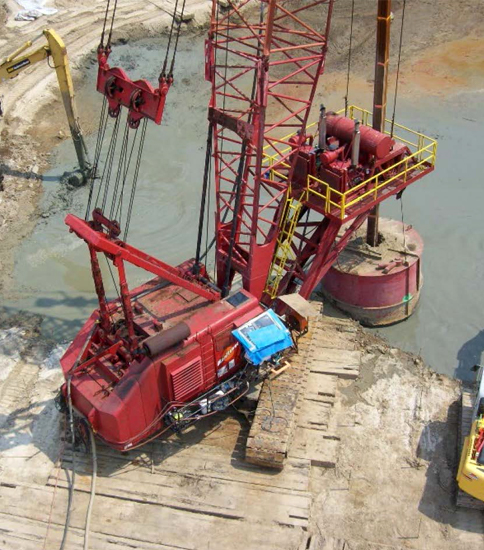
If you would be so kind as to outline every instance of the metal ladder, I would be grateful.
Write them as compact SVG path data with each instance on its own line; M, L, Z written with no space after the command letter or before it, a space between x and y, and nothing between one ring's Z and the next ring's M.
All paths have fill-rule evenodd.
M266 284L265 292L272 298L276 297L280 283L285 273L285 266L291 254L291 246L294 235L299 219L299 214L302 207L302 195L299 199L292 198L288 192L284 212L280 224L281 229L278 236L276 249ZM293 260L296 254L292 253Z

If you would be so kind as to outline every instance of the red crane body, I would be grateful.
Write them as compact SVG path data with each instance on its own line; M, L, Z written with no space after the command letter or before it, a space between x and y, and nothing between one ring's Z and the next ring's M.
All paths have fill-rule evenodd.
M62 394L71 393L74 408L90 422L96 433L110 445L122 451L141 444L170 428L177 430L238 400L248 389L252 371L232 331L263 312L277 296L297 289L307 298L374 205L398 192L433 168L428 162L415 166L407 148L379 132L362 131L358 159L350 159L354 139L355 121L328 114L323 148L314 147L306 129L319 78L323 72L333 0L293 3L274 0L242 0L222 12L214 0L206 52L205 74L212 86L209 114L216 197L216 282L211 282L205 267L191 259L175 268L136 249L119 239L119 226L96 210L90 223L69 214L65 223L88 244L99 307L91 316L60 361L67 381ZM130 125L136 126L144 116L160 122L167 88L154 91L107 67L107 59L101 58L97 89L105 94L114 115L120 105L129 109ZM120 299L107 301L97 256L101 252L114 264L119 276ZM376 174L389 178L392 166L402 162L411 165L404 179L393 178L392 184L369 195L364 182ZM156 277L133 291L128 288L124 262L141 267ZM242 276L242 290L230 291L236 271ZM346 191L361 199L345 208ZM133 104L133 98L146 97L146 102ZM283 263L281 250L288 251Z

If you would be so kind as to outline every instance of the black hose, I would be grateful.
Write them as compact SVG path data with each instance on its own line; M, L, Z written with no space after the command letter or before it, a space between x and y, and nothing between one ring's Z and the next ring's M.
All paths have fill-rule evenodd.
M210 166L212 151L212 145L213 123L210 123L208 130L205 162L203 180L203 184L201 201L199 219L199 223L195 261L193 268L195 274L199 274L199 265L201 258L201 248L203 232L206 200L209 177Z
M69 422L71 433L72 455L72 473L71 482L69 487L69 491L67 507L66 520L64 528L63 537L61 543L60 550L64 550L70 525L71 513L74 491L75 477L76 473L75 464L75 437L73 413L71 390L71 386L72 376L69 376L67 380L67 396L68 400Z

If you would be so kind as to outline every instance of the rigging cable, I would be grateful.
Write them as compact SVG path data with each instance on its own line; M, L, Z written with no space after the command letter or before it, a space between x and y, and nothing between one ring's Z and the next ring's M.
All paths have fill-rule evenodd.
M403 243L404 255L404 259L405 265L407 262L407 252L406 237L404 219L403 200L403 196L400 196L401 216L402 225Z
M107 108L107 100L104 95L101 110L98 128L99 128L97 138L94 159L93 166L90 175L89 188L89 192L85 215L85 220L87 221L89 214L93 196L94 193L95 181L97 177L99 162L105 135L108 117Z
M169 35L168 43L165 55L165 57L160 77L162 77L166 76L166 71L171 44L173 32L175 21L175 17L173 16L172 18ZM178 6L178 4L179 0L176 0L174 11L174 15L176 13Z
M175 61L178 45L179 38L181 30L181 25L183 21L183 17L186 3L186 0L183 0L182 8L180 16L178 21L178 25L176 38L173 55L171 63L169 75L172 76L174 71ZM176 11L173 15L173 19L175 19L176 15Z
M230 39L230 25L227 31L226 50L225 54L224 93L222 111L225 111L225 104L226 96L225 94L227 77L228 55L228 43ZM255 70L252 84L251 99L251 105L254 102L257 79L257 74ZM206 249L204 254L201 257L202 260L208 256L208 254L216 242L216 236L214 236ZM261 2L260 13L260 22L259 37L262 33L262 26L264 14L264 7ZM222 223L225 223L230 210L227 206L222 217ZM252 108L249 113L248 123L251 124L254 112ZM232 194L235 194L237 187L237 182L234 182L232 189ZM260 42L257 48L256 56L260 56ZM220 158L223 154L223 147L224 143L222 140L222 146L219 154ZM218 30L218 15L219 11L218 8L219 4L217 2L217 28ZM223 141L224 132L224 128L222 127L221 138ZM217 47L215 50L215 66L216 64ZM230 14L227 21L230 23ZM217 29L215 34L217 35Z
M354 18L354 14L355 0L352 0L351 18L350 29L350 36L348 56L347 73L346 90L346 94L344 98L345 104L345 117L347 116L348 106L349 85L350 81L351 62L352 52L353 28Z
M128 159L126 164L125 162L125 169L122 187L118 202L118 204L115 215L115 219L121 224L123 205L124 192L128 174L129 167L131 166L131 161L135 146L138 133L138 128L136 128L134 137Z
M113 220L113 216L115 208L119 185L121 180L121 175L126 164L126 159L128 147L129 137L129 127L128 120L126 120L124 134L122 139L121 150L119 156L116 176L114 184L114 187L111 199L110 211L109 218Z
M147 124L147 120L145 117L142 121L142 125L138 155L136 161L135 171L134 171L132 188L128 208L127 216L123 240L126 241L127 239L132 213L133 204L136 191L142 154L146 135Z
M202 194L200 206L199 221L195 262L193 268L195 274L199 274L199 266L201 258L201 249L205 216L205 208L210 174L209 174L211 162L212 148L213 122L210 122L208 127L207 138L205 162L203 178Z
M113 13L111 20L110 30L109 32L107 44L107 48L110 48L111 46L111 42L113 30L113 27L116 14L117 4L117 0L114 0L114 4Z
M99 47L102 48L104 47L104 43L105 33L108 15L110 5L110 1L112 0L108 0L107 2L104 20L103 27L101 35L100 43Z
M399 50L397 66L397 70L395 84L394 101L390 136L393 138L395 119L396 107L397 103L398 89L400 69L401 57L403 42L403 33L405 16L406 0L403 1L402 16L400 35Z

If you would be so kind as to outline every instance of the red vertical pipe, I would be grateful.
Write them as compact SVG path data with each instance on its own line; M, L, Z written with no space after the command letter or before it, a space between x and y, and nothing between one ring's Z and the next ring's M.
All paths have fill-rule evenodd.
M101 325L104 330L109 330L110 326L108 310L102 276L96 250L89 244L89 250L91 262L91 267L95 288L99 303L101 321Z

